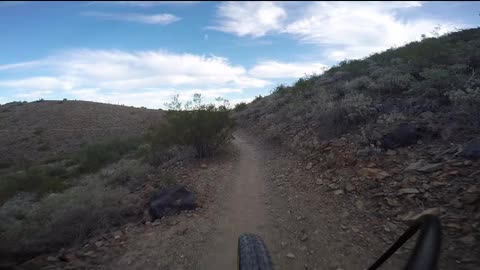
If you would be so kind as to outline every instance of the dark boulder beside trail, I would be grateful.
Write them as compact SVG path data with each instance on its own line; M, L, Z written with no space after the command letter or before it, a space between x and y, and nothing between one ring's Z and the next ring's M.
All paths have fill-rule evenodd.
M179 185L170 187L164 188L157 192L153 194L149 204L149 213L153 221L164 216L176 214L184 210L192 210L196 208L195 198L192 192L188 191L185 186Z
M416 126L409 124L402 124L390 132L384 135L381 139L381 147L385 149L394 149L399 147L403 147L414 144L421 138L419 130Z

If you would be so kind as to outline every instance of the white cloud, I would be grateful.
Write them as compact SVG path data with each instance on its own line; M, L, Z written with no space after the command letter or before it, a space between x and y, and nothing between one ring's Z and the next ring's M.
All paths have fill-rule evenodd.
M32 67L37 65L40 63L37 61L29 61L27 62L16 63L14 64L0 65L0 71L12 70L15 69Z
M232 33L238 36L247 36L258 37L263 36L269 32L281 30L282 22L286 19L287 15L286 11L276 3L270 2L259 2L223 2L218 7L217 14L218 18L217 25L208 27L210 29L231 33Z
M0 81L0 87L3 87L11 89L31 89L37 91L48 91L56 89L57 90L67 90L72 88L72 84L70 84L68 80L63 80L59 78L53 77L49 77L45 76L43 77L32 77L23 79L13 80L4 80Z
M149 106L156 104L160 106L175 93L180 93L183 99L189 98L195 93L201 93L207 98L211 98L233 94L240 94L246 89L258 89L271 85L270 81L253 76L242 66L231 64L228 59L216 56L209 56L189 54L177 54L164 51L141 51L97 50L79 49L52 55L36 61L32 61L35 65L20 63L0 66L9 68L16 67L22 68L15 77L32 72L42 76L29 76L18 79L0 80L0 91L12 91L29 100L36 99L40 93L45 98L69 96L73 98L121 104ZM43 67L39 71L36 65Z
M336 61L348 58L359 58L374 52L386 49L393 46L401 46L408 42L420 39L421 34L428 34L438 25L442 25L441 34L454 28L452 23L433 19L414 19L404 20L397 15L397 11L421 6L421 2L398 2L320 2L309 5L306 9L303 17L285 26L284 32L290 34L304 42L326 46L329 59Z
M20 93L15 95L15 97L20 99L37 100L47 95L49 95L53 92L50 90L38 90L40 91L35 91Z
M155 24L166 25L180 20L181 18L171 14L151 14L129 13L117 13L97 12L94 11L90 12L85 12L81 15L95 17L106 20L127 21L131 22L135 22L147 24Z
M465 27L466 25L456 22L445 20L429 18L403 18L400 13L422 7L423 3L419 1L403 1L381 2L377 1L361 2L320 1L320 2L293 3L269 2L229 2L220 4L217 11L218 24L210 29L231 33L240 36L260 37L269 34L286 34L302 42L317 45L325 52L325 57L332 62L340 60L365 57L372 53L384 50L394 46L400 46L412 41L420 39L422 34L429 34L438 25L442 26L439 32L441 34L451 31L456 27Z
M296 78L301 77L307 74L321 74L326 66L322 64L318 63L310 63L306 62L300 63L285 63L269 60L271 61L264 61L260 62L251 69L249 70L249 74L255 77L260 78Z

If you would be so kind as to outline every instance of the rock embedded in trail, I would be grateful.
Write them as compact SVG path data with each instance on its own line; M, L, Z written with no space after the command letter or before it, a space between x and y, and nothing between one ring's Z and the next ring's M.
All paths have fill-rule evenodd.
M392 175L380 169L374 168L361 168L358 173L362 176L365 177L373 178L378 180L382 180Z
M443 165L442 163L427 163L423 160L419 160L408 165L405 169L406 171L410 171L412 170L425 173L430 173L438 171L442 169Z
M177 214L181 211L186 210L193 210L197 207L193 193L187 190L185 186L177 185L172 187L168 187L161 190L153 195L149 205L149 213L153 221L167 215Z
M442 163L437 163L433 164L426 164L421 167L417 169L416 170L420 172L428 173L435 172L441 170L441 169L443 165Z
M398 192L400 195L405 194L417 194L421 192L418 189L414 188L402 188L404 189L400 189Z

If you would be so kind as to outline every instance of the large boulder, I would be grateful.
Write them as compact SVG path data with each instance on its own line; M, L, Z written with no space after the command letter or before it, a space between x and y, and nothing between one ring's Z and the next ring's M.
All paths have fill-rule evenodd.
M152 221L167 215L171 215L176 214L184 210L192 210L197 207L193 193L187 190L185 186L179 185L165 188L153 194L149 204L149 213L152 219Z
M381 144L382 148L387 149L393 149L410 145L415 144L420 137L419 129L415 126L410 124L402 124L390 132L384 135L381 139Z

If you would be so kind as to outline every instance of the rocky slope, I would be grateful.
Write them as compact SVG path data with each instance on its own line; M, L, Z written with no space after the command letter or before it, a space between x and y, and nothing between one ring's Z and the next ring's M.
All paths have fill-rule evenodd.
M438 38L428 39L374 55L363 60L345 61L327 71L324 75L302 78L291 86L279 86L268 96L257 99L235 115L242 126L274 144L280 144L299 153L304 157L303 168L314 176L313 180L298 181L294 184L312 192L319 190L328 190L338 196L343 196L358 209L385 220L384 233L398 236L409 222L423 213L432 213L440 216L444 227L444 253L449 261L457 261L459 269L473 269L479 266L480 227L480 143L478 135L480 130L480 77L477 73L479 67L480 29L469 29Z

